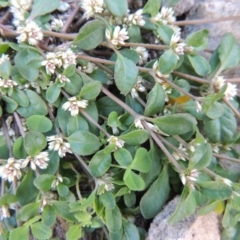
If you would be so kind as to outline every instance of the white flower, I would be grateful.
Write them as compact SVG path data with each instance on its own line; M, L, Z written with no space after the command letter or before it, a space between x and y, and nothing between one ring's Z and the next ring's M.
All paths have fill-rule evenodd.
M5 80L1 78L0 79L0 87L7 88L14 88L12 87L19 85L14 81L10 79L6 80Z
M25 12L31 9L32 4L32 0L10 0L11 5L17 9L23 12Z
M98 186L104 185L104 190L109 191L113 190L114 189L114 185L112 183L113 179L110 175L106 173L107 174L105 174L99 178L97 178L96 182ZM105 191L101 192L99 192L97 193L101 195L101 194Z
M158 128L159 127L151 123L146 122L147 126L153 131L156 133L160 134L164 136L169 136L169 135L165 133Z
M79 66L78 69L83 72L86 73L90 73L88 74L92 73L96 68L97 70L97 66L94 64L90 62L88 62L87 65L83 66Z
M137 90L134 88L131 89L131 94L132 98L138 98L139 96Z
M184 53L184 48L186 44L184 43L178 43L178 42L180 39L180 35L173 34L171 38L170 45L170 46L174 52L178 55L183 55Z
M200 103L197 101L195 101L196 109L197 112L201 112L202 111L202 107Z
M183 184L184 185L188 184L188 185L193 191L195 188L194 183L196 182L199 175L199 173L197 169L193 169L191 170L186 173L182 173L180 174L180 178Z
M51 187L54 188L56 188L57 187L59 183L63 182L63 180L62 176L58 173L57 172L56 178L52 183Z
M136 85L135 84L134 89L133 87L131 91L131 95L133 98L137 98L139 96L137 92L137 91L142 92L146 91L146 88L141 84L144 82L142 77L140 76L138 76L138 79Z
M70 78L69 80L65 75L59 74L58 73L57 79L59 79L60 83L70 82Z
M227 83L227 87L224 93L225 98L228 100L233 100L233 99L237 94L237 86L233 84L229 83ZM213 82L214 86L217 92L218 91L225 85L225 78L224 80L223 76L219 76L217 77L213 80Z
M48 152L42 152L37 155L33 157L28 156L24 161L22 165L22 167L26 167L28 164L29 162L31 167L34 171L38 167L41 169L46 169L48 165L48 161L50 160L49 157Z
M232 181L226 178L222 178L221 181L227 185L231 187L232 185Z
M116 150L123 147L125 143L124 141L114 136L112 136L107 140L109 143L110 144L115 144L116 146L115 150Z
M43 34L40 27L33 21L31 21L26 23L26 26L19 26L17 29L17 33L20 34L17 38L19 43L29 41L27 42L31 45L37 45L39 41L41 41L43 38Z
M71 49L67 49L66 51L62 52L62 51L57 53L57 57L63 66L63 68L67 68L68 66L74 64L72 65L76 65L76 60L77 56L76 55Z
M7 205L4 205L0 207L0 221L1 221L5 218L9 218L10 216L9 210Z
M63 26L63 23L61 19L58 19L54 18L51 23L51 29L56 31L60 31Z
M135 127L140 129L144 129L144 128L142 124L141 119L135 119L134 122Z
M146 25L145 24L145 20L144 22L142 14L143 10L141 9L139 9L139 10L134 13L135 14L130 14L128 17L128 22L131 24L142 26Z
M0 58L0 65L7 61L9 61L9 56L6 54L2 54L2 56Z
M153 19L153 21L159 22L160 23L164 25L165 25L175 22L176 18L176 17L172 16L174 15L174 12L172 8L162 7L161 12L156 15Z
M16 160L13 158L9 158L6 165L0 166L0 175L3 179L7 179L10 182L12 182L15 178L20 179L22 175L21 171L20 169L22 168L22 164L21 162Z
M175 35L176 35L180 36L181 34L181 28L175 25L169 25L169 28L170 26L173 30Z
M177 152L173 152L172 156L178 161L179 160L181 160L186 161L186 160L182 154ZM187 153L187 149L182 146L184 145L180 144L178 148L178 149L187 155L189 155Z
M42 65L45 66L46 71L48 75L54 74L54 73L56 69L56 67L61 67L61 62L57 57L56 53L52 52L48 52L46 55L46 60L42 61Z
M106 36L107 40L111 42L112 44L117 46L117 45L121 44L124 45L125 43L123 42L129 38L128 35L128 33L126 29L127 28L122 28L121 30L120 26L116 26L114 29L112 36L110 32L107 28L106 31Z
M102 13L104 9L103 6L104 8L104 1L102 0L83 0L79 3L81 3L81 7L82 7L85 13L84 12L84 16L87 20L88 19L96 13Z
M76 97L72 97L68 99L68 101L63 104L62 107L66 112L66 110L70 111L71 115L74 116L78 115L79 112L79 108L86 108L88 105L88 101L83 99L78 101Z
M49 150L58 151L58 153L60 157L64 157L68 151L68 153L72 153L72 152L70 148L70 144L69 143L64 141L62 137L60 135L57 135L53 136L47 137L47 141L49 142L48 148Z
M137 47L134 49L139 55L139 59L138 63L141 65L147 62L149 55L149 54L146 48L142 47Z
M169 74L163 74L159 71L158 66L158 61L154 61L156 62L154 63L152 69L153 67L153 70L158 78L169 78ZM163 83L164 81L160 79L160 83Z

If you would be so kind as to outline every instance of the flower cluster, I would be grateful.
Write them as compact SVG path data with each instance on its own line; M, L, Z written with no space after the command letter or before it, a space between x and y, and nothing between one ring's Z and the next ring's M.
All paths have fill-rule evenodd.
M66 112L66 110L70 111L71 115L74 116L78 115L80 108L86 108L88 105L88 101L83 99L79 100L75 97L72 97L68 99L68 101L63 104L62 107Z
M66 51L60 51L55 53L53 52L49 52L46 54L46 58L43 62L42 60L42 66L45 66L46 72L50 75L55 73L57 67L58 68L63 67L64 69L71 65L71 64L76 65L76 58L77 58L75 54L71 49L67 49Z
M85 18L88 19L96 13L102 13L104 10L104 1L102 0L81 0L80 4L84 11L85 12L84 15Z
M9 210L7 205L4 205L0 207L0 221L1 221L5 218L9 218L10 216Z
M120 44L124 45L125 44L124 41L128 39L129 39L127 30L123 26L122 30L120 26L116 26L114 29L113 34L107 29L106 30L106 37L108 41L112 44L116 46Z
M185 161L186 160L184 156L179 152L173 152L172 156L178 161L178 160L182 160ZM180 151L187 155L188 155L187 150L181 143L178 148Z
M166 25L170 24L176 21L176 17L174 16L174 12L172 8L162 7L161 12L156 15L153 19L153 21L161 23L161 24Z
M97 183L99 187L98 193L100 196L103 192L104 194L104 191L110 191L114 189L114 187L113 182L112 184L113 178L108 174L106 173L99 178L97 178L96 183ZM101 186L105 186L104 187L102 190Z
M48 165L49 157L49 156L48 152L42 152L37 155L33 157L29 156L23 161L22 166L23 168L27 166L30 163L31 168L34 170L36 170L37 167L41 169L46 169Z
M53 18L52 22L51 20L51 25L50 25L52 30L56 31L60 31L62 29L63 25L63 21L61 19Z
M180 174L181 182L182 180L183 185L187 185L186 184L191 188L189 189L193 190L195 189L194 183L196 182L199 175L199 173L197 169L193 169L189 171L188 171L185 173Z
M228 100L233 100L233 99L237 94L237 86L231 83L226 83L224 77L223 76L220 76L216 77L213 81L214 86L216 91L218 91L226 84L227 84L227 87L224 93L225 98Z
M144 10L140 9L139 10L134 13L135 14L130 14L127 19L128 24L131 25L131 24L135 25L144 26L145 24L145 22L142 15L143 11Z
M5 79L0 78L0 88L4 88L8 89L9 88L13 88L13 87L18 85L16 82L10 79L5 80Z
M97 70L97 66L94 64L90 62L88 62L87 65L83 66L79 66L78 69L79 70L85 73L91 74L89 73L92 73L96 68Z
M125 143L125 142L117 137L113 136L112 136L107 140L109 143L110 144L115 144L116 148L115 146L115 151L118 149L123 147Z
M179 55L183 55L184 53L184 48L186 44L184 43L178 43L180 39L180 35L173 34L171 38L170 45L170 46L172 49L177 55L177 56Z
M40 27L33 21L29 21L28 23L27 21L25 26L18 26L17 31L18 34L20 34L17 38L17 39L19 43L29 41L27 42L31 45L37 45L43 38L43 34Z
M64 141L62 136L60 135L57 135L53 136L47 137L47 141L49 142L48 148L49 150L58 151L58 155L61 157L64 157L68 151L68 153L72 153L72 152L70 148L70 144L69 143Z
M138 92L138 91L141 92L145 92L146 90L145 85L144 87L143 82L144 82L141 76L138 76L138 79L136 85L135 84L134 89L133 87L131 91L131 95L134 99L135 98L139 97Z
M139 59L138 63L141 65L146 63L148 59L149 55L149 54L146 48L142 47L135 47L137 48L133 49L134 50L139 54Z
M10 158L6 161L8 162L4 165L0 166L0 176L4 179L8 180L10 182L14 181L15 178L20 179L22 175L20 168L21 169L22 167L22 162L19 160L15 160L14 158Z

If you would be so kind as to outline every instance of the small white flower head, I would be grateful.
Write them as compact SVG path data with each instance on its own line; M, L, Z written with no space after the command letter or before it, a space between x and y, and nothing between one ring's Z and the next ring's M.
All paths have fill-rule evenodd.
M139 55L139 59L138 63L141 65L147 62L149 55L148 50L146 48L142 47L137 47L134 49Z
M124 41L128 39L129 39L127 30L125 29L127 28L122 28L121 30L120 26L116 26L114 29L113 33L112 35L108 29L106 29L106 32L105 32L107 40L112 43L112 44L116 46L120 44L124 45L125 44Z
M175 25L170 25L169 28L170 26L173 30L175 35L176 35L180 36L181 34L181 28Z
M186 160L183 155L177 152L173 152L172 156L178 161L179 160L181 160L186 161ZM178 149L187 155L188 155L187 150L181 143L178 148Z
M232 181L226 178L224 178L221 177L216 179L217 180L231 187L232 187Z
M147 126L153 131L156 133L157 133L164 136L169 136L169 135L165 133L158 128L159 127L151 123L146 122Z
M162 7L161 12L156 15L153 19L153 21L159 22L160 23L164 25L170 24L176 21L176 17L174 15L173 17L174 13L174 12L172 8Z
M197 101L195 101L196 109L197 112L201 112L202 111L202 107L200 103Z
M18 161L13 158L9 158L6 164L2 166L0 166L0 177L9 181L10 182L12 182L15 178L20 179L22 175L21 171L22 165L21 161Z
M62 74L58 74L57 77L58 80L59 78L59 82L62 83L70 82L70 79L66 77L66 76Z
M74 116L78 115L80 107L81 108L86 108L88 105L88 101L83 99L82 100L78 100L76 97L73 97L69 98L67 102L65 102L62 106L63 110L65 110L66 112L66 110L70 111L71 115Z
M25 12L31 9L32 4L32 0L10 0L11 5L15 8L19 10L24 13Z
M62 66L63 64L63 68L67 68L68 66L74 64L72 65L76 65L76 60L77 56L76 55L71 49L67 49L66 51L62 52L62 51L57 53L57 57L61 63Z
M100 196L103 192L104 194L104 190L106 191L110 191L114 189L114 185L112 183L113 179L109 174L105 173L104 175L99 178L98 177L96 182L98 186L100 186L104 185L104 188L102 192L102 190L99 192L98 193ZM100 187L99 189L101 189Z
M6 80L5 80L1 78L0 79L0 88L14 88L12 87L19 85L14 81L10 79Z
M4 205L0 207L0 221L1 221L5 218L9 218L10 216L9 210L7 205Z
M28 156L23 162L22 167L26 167L28 164L29 162L31 167L34 171L35 171L37 167L41 169L46 169L48 166L48 161L50 160L49 157L48 152L42 152L37 155L33 157Z
M88 62L87 65L83 66L79 66L78 69L79 70L85 73L89 73L88 74L92 73L96 68L97 70L97 67L94 63Z
M143 9L139 9L139 10L134 13L135 14L130 14L128 17L127 22L128 20L128 23L135 25L144 26L145 24L145 22L142 15L143 11Z
M158 78L160 78L161 82L162 83L165 81L161 80L161 78L169 78L169 74L163 74L159 71L158 66L158 61L154 61L156 62L154 63L152 68Z
M199 173L197 169L192 169L192 170L185 172L187 173L182 173L180 174L180 178L184 186L185 185L187 184L190 188L192 190L196 189L195 188L194 183L197 182L197 179L199 175Z
M184 49L186 48L184 48L186 44L184 43L178 43L178 42L180 39L180 35L173 34L171 38L170 45L170 46L174 52L178 55L183 55L184 53Z
M46 71L48 75L54 74L57 67L61 67L61 62L58 58L56 54L57 53L52 52L48 52L46 55L46 59L43 61L42 62L42 66L45 66Z
M62 29L63 25L63 21L60 19L54 18L51 22L51 29L58 32L59 31Z
M116 150L123 147L125 143L124 141L114 136L112 136L107 140L109 143L110 144L115 144L116 146L115 150Z
M140 129L144 129L144 128L142 124L141 119L137 118L139 119L135 119L134 122L135 127Z
M80 2L81 6L83 9L85 13L84 12L84 16L87 20L88 19L96 13L102 13L104 10L104 1L102 0L81 0Z
M7 61L9 61L9 56L6 54L2 54L0 58L0 65Z
M144 82L143 78L140 76L138 76L138 79L136 85L135 84L134 88L132 88L131 92L131 96L134 98L138 98L139 96L137 92L137 91L141 92L145 92L146 90L146 89L143 85L142 83Z
M58 184L63 182L63 178L62 177L58 172L56 175L56 177L51 186L51 187L55 189L58 185Z
M231 83L227 83L227 87L225 92L224 93L225 98L228 100L233 100L233 99L237 94L237 86ZM216 91L219 91L225 84L225 80L223 76L220 76L216 77L213 81L214 87Z
M62 137L63 136L58 135L54 135L54 136L47 137L47 141L49 142L48 148L49 150L58 151L58 155L61 157L64 157L68 151L68 153L72 153L72 152L70 148L70 144L69 143L64 141Z
M17 29L17 33L20 34L17 38L17 39L19 43L29 41L27 42L31 45L37 45L43 38L43 34L40 27L33 21L29 21L31 22L27 22L25 26L19 26Z

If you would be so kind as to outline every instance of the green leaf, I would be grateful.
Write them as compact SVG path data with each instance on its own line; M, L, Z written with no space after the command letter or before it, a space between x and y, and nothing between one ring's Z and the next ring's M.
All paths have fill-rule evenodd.
M122 1L116 0L105 0L105 2L109 11L115 16L118 17L122 17L127 13L128 7L128 1L126 0L120 0Z
M137 82L138 76L138 70L135 64L130 60L124 57L120 54L118 54L116 63L115 65L114 76L117 87L119 89L121 93L125 95L130 92Z
M125 171L124 176L123 178L124 182L129 189L133 191L140 191L144 189L145 185L145 184L141 176L136 174L135 172L131 171L131 169L130 168Z
M208 139L213 143L218 143L227 144L232 142L236 132L237 126L236 120L234 115L233 114L230 109L228 109L225 105L224 110L224 114L220 117L216 119L210 119L207 117L205 117L203 122L204 126L204 130Z
M123 238L121 239L128 240L140 240L140 235L137 227L136 226L136 225L129 221L124 221L123 223L124 231Z
M216 119L220 117L224 114L224 107L221 103L217 102L214 102L209 109L205 112L206 116L210 118L211 119Z
M105 151L103 150L99 151L92 157L92 158L89 164L89 168L91 172L92 175L96 177L102 176L110 167L112 161L111 154L109 153L105 153Z
M132 25L127 29L129 38L128 41L131 42L140 42L138 43L142 42L142 39L140 27L135 25ZM131 49L126 49L129 50Z
M46 98L49 103L54 103L58 98L61 92L61 88L60 88L55 84L50 85L47 89L46 94Z
M53 207L57 213L58 214L63 218L71 222L75 222L76 220L74 216L70 211L69 202L65 201L51 201L51 203Z
M119 136L119 140L120 139L126 142L127 144L132 145L139 145L143 143L148 140L148 139L150 135L148 131L139 129L140 130L135 130L123 135Z
M150 156L148 152L145 148L139 148L136 153L134 158L130 166L131 169L146 173L147 172L150 170L151 166L151 160Z
M50 227L46 226L41 222L37 222L30 226L31 228L32 233L35 238L40 239L50 239L50 238L52 235L52 229Z
M102 85L99 81L93 81L91 82L90 82L84 85L81 90L79 94L79 98L80 97L87 100L92 100L94 99L100 94Z
M200 30L191 34L186 38L185 43L189 46L193 47L195 49L193 50L199 51L203 50L207 47L208 43L209 30L205 29L201 29L203 30Z
M221 201L213 201L215 202L210 202L212 203L208 204L202 208L198 211L198 215L205 215L211 213Z
M7 205L11 203L14 203L18 201L17 197L15 195L11 194L6 194L2 196L1 195L0 202L0 206Z
M63 75L67 77L70 77L74 75L76 71L76 66L73 64L70 65L64 70Z
M66 82L64 86L64 90L66 90L69 94L73 95L77 95L80 91L82 86L82 79L79 74L76 73L74 74L73 75L69 77L70 82Z
M126 167L131 164L132 160L132 157L130 153L127 149L123 148L120 148L114 152L114 156L115 160L119 163L118 164L124 167Z
M17 110L17 111L22 117L27 118L33 115L46 115L48 114L48 110L46 105L42 98L35 92L31 90L25 90L25 92L28 97L30 103L28 107L19 107Z
M46 0L34 0L33 7L32 5L32 10L30 16L31 19L38 17L36 16L41 16L52 12L58 8L60 3L60 0L54 0L50 1Z
M136 203L136 194L132 191L126 194L124 194L124 201L125 205L129 208L134 206Z
M28 227L24 226L20 227L14 229L10 231L9 240L14 240L18 239L25 240L29 240L29 232Z
M191 115L187 113L176 113L178 114L174 114L161 117L157 118L152 120L152 122L158 126L160 130L167 134L172 135L179 135L184 134L190 131L194 130L194 128L197 123L196 119Z
M102 194L101 194L99 198L102 203L103 204L105 208L114 209L116 205L115 199L113 194L111 192L107 191L106 191Z
M26 122L27 126L30 131L38 131L44 133L42 132L47 132L51 130L52 128L52 124L51 120L50 120L44 116L40 115L34 115L30 117L29 117Z
M44 192L46 192L50 190L51 188L51 186L54 180L55 180L55 176L53 175L46 174L42 174L35 178L34 183L35 186L40 190Z
M68 137L67 139L70 144L72 150L77 154L84 156L92 154L98 150L100 146L101 145L99 140L96 136L91 133L84 131L77 131Z
M156 83L152 89L149 93L147 99L147 101L144 113L145 116L150 116L155 114L161 111L165 103L165 92L162 87L159 83Z
M24 146L26 151L29 155L33 157L40 153L47 145L46 139L44 135L39 132L35 131L30 131L28 132L27 132L24 138Z
M67 197L67 196L69 193L69 189L67 185L60 183L59 183L57 187L57 191L60 197Z
M210 144L208 143L204 143L199 145L198 145L195 150L193 155L190 160L189 165L188 167L191 169L196 169L200 170L209 165L212 159L212 149Z
M11 93L11 98L18 103L19 106L24 107L28 107L29 105L29 100L26 94L21 90L17 88L14 88L13 91L12 95Z
M84 118L79 115L75 116L71 116L67 122L67 134L70 135L74 133L74 132L81 131L89 131L88 123L87 122Z
M223 200L227 199L232 195L232 191L231 187L222 182L214 181L209 181L207 182L203 182L199 183L200 188L201 186L201 191L203 195L212 200Z
M31 82L36 81L39 75L39 69L35 68L31 68L31 67L27 65L28 62L40 58L40 54L35 50L25 48L25 49L19 51L16 55L14 61L15 59L15 65L18 71L21 75L24 78Z
M167 165L165 165L160 175L159 176L153 183L141 199L140 204L140 210L145 219L149 219L152 218L159 213L162 208L167 200L169 196L170 189L169 182L168 169Z
M154 17L159 11L161 4L161 0L148 0L143 9L143 13L146 13L151 15L151 17Z
M5 108L6 106L6 110L8 113L12 113L17 109L18 105L17 102L16 102L10 98L6 96L1 96L1 99L6 103Z
M31 202L35 201L35 199L39 191L34 185L33 182L35 178L35 172L30 169L29 169L25 175L24 175L23 179L19 185L16 191L16 195L18 199L19 204L22 206L23 206ZM26 190L27 188L27 192ZM32 194L29 194L30 193Z
M41 202L33 202L35 203L30 203L26 205L20 209L17 215L17 219L21 221L25 221L24 222L30 219L35 216L39 213L40 203Z
M48 205L44 206L44 208L42 214L42 221L45 226L49 226L49 227L53 226L56 220L56 215L55 211L53 207L49 205Z
M34 223L39 221L41 219L41 215L36 215L36 216L32 218L26 222L25 222L23 226L29 227L30 226Z
M136 64L138 63L139 59L139 55L135 50L124 48L126 49L119 50L119 51L123 57L124 57L132 61ZM113 53L110 59L108 60L115 61L116 61L118 56L116 53Z
M79 240L82 236L82 229L80 225L72 225L72 227L71 225L66 233L66 240Z
M105 35L105 26L102 21L98 20L94 20L92 21L88 21L80 30L78 34L73 43L74 44L75 44L80 48L84 50L88 50L96 48L103 40Z
M159 71L163 74L168 74L170 73L176 68L178 60L178 56L174 53L172 49L170 49L166 51L160 56L159 61L158 67Z
M159 36L164 43L164 44L169 45L170 45L172 35L174 34L174 30L170 27L167 25L160 25L159 27L158 25L157 32L158 36Z
M12 67L10 61L7 60L0 64L0 76L4 79L9 79L9 78L11 74L11 69Z
M188 55L188 58L192 65L192 66L198 75L202 76L206 76L210 71L211 69L209 64L206 59L202 56L198 55L192 56Z
M121 229L122 225L122 216L120 211L117 205L112 209L106 208L105 211L106 224L109 231L109 232L114 233L118 232Z
M97 101L97 105L99 112L99 114L101 114L107 117L108 117L108 116L111 112L116 111L119 115L122 111L122 107L121 107L115 102L110 98L107 96L101 98Z

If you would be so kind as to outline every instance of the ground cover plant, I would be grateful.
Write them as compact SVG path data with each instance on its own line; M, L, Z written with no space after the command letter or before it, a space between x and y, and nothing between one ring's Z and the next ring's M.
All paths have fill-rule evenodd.
M147 230L136 222L137 218L152 219L168 201L179 193L182 199L168 222L173 224L194 213L205 214L215 210L223 214L222 222L225 238L239 239L240 193L239 172L223 168L219 161L240 162L236 147L240 140L236 122L240 119L238 90L232 79L225 79L225 73L240 62L240 47L232 34L226 34L217 48L212 51L207 49L209 30L203 29L182 39L180 26L187 23L176 21L171 5L177 1L167 1L167 6L161 6L161 0L148 0L142 9L129 9L128 0L84 0L80 1L38 0L0 0L0 35L0 95L1 107L0 164L1 187L0 210L0 239L25 240L32 236L36 239L55 239L59 237L52 231L57 221L65 231L65 239L74 240L98 233L100 239L145 239ZM205 51L212 53L209 61L201 54Z

